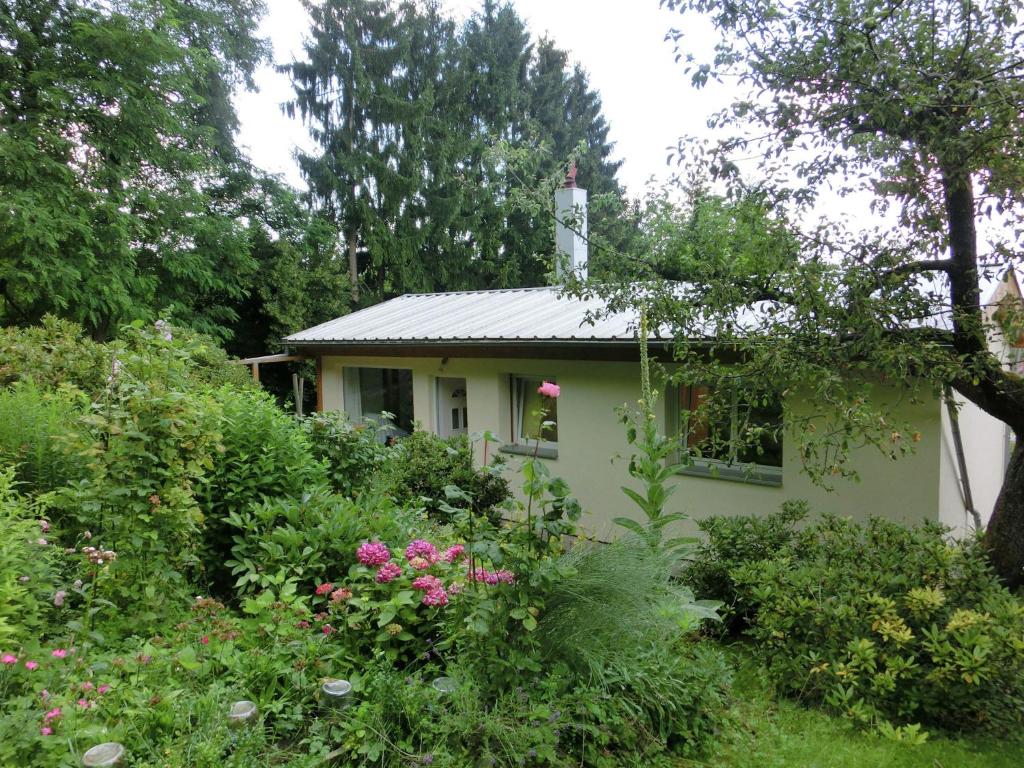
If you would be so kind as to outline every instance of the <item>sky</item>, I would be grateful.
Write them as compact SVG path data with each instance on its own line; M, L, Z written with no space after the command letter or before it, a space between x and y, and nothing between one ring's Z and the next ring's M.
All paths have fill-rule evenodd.
M514 0L513 4L535 37L546 35L589 72L591 87L600 93L617 159L623 161L618 177L631 196L641 196L649 180L666 181L676 168L665 163L668 151L684 135L707 135L706 119L735 95L720 87L698 90L692 87L681 63L676 63L673 43L664 39L668 30L684 22L679 14L660 8L658 0ZM237 94L236 101L241 123L239 141L259 168L279 174L296 187L304 186L293 158L295 148L312 148L304 125L285 116L279 106L293 94L287 77L267 65L257 74L258 92ZM286 62L302 54L302 45L309 21L298 0L267 0L269 12L262 25L262 33L273 42L275 63ZM461 20L482 4L473 0L442 0L441 5ZM710 52L714 34L707 28L692 36L705 45L697 54Z

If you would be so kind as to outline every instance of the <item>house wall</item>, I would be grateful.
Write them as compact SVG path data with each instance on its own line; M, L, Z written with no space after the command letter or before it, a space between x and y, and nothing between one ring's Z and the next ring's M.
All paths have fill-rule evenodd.
M566 478L587 513L582 525L588 533L603 539L615 534L614 516L639 516L620 488L632 482L627 473L629 447L615 407L635 403L639 396L639 369L637 363L592 361L461 358L452 359L401 357L325 357L323 361L324 409L344 410L342 367L361 366L407 368L413 371L415 418L423 429L437 431L435 380L438 376L466 378L470 433L490 430L506 441L511 438L511 410L508 375L534 375L556 379L563 392L558 403L558 458L546 460L553 474ZM852 464L860 474L860 482L837 480L834 492L814 485L802 472L790 439L785 445L782 486L773 487L715 478L676 476L677 491L670 501L671 511L683 511L695 519L714 514L762 514L775 510L786 499L807 499L814 510L863 519L874 513L907 522L939 518L940 508L942 419L938 401L916 406L900 405L900 412L921 434L915 454L894 462L872 448L856 450ZM514 470L521 462L522 456L510 456L510 480L515 488L520 484ZM806 409L799 397L790 398L786 406L796 414ZM482 445L477 445L478 458L482 458ZM683 528L695 531L692 521Z

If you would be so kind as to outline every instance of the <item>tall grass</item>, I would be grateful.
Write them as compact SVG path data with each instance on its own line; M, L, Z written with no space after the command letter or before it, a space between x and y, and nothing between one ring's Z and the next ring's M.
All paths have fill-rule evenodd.
M73 427L85 407L78 397L66 391L44 392L29 379L0 390L0 464L15 467L15 479L23 492L42 493L62 486L80 474L81 459L62 450L61 440Z

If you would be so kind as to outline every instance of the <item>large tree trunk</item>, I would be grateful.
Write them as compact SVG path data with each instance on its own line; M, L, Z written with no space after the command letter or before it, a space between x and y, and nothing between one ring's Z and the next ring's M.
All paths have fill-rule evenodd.
M1002 487L985 534L985 542L988 548L991 563L1000 577L1012 588L1024 585L1024 435L1017 434L1016 443Z

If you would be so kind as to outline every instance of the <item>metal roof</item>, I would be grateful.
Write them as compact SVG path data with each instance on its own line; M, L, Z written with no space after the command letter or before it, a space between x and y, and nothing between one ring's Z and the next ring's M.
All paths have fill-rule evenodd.
M286 337L285 342L295 344L339 343L352 344L451 342L627 342L635 339L636 322L633 313L620 313L591 320L591 314L605 308L604 300L595 297L583 300L562 295L559 287L534 288L418 294L407 294L329 321Z

